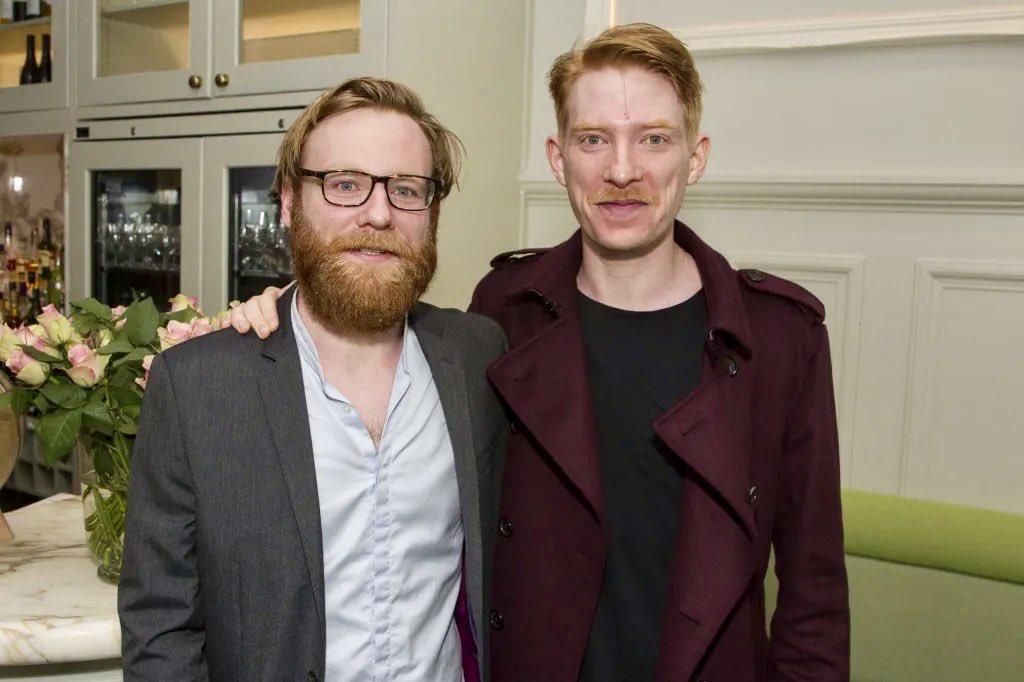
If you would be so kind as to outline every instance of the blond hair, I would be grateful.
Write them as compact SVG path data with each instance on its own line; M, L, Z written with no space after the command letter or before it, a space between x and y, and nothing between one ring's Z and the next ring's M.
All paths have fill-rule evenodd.
M371 77L361 77L348 80L319 96L290 126L279 148L277 156L277 170L272 188L279 196L286 183L293 192L298 190L303 147L308 136L320 122L333 115L364 108L377 109L407 115L417 123L428 140L432 156L432 176L439 184L436 196L438 200L445 198L457 183L464 151L461 140L427 111L421 98L410 88L394 81Z
M688 139L692 143L698 133L702 110L702 94L704 87L690 54L684 43L664 29L645 23L636 23L609 28L586 44L561 55L555 60L548 74L549 91L554 102L559 131L563 133L567 125L567 100L572 87L583 73L610 67L637 67L665 77L673 86L683 107Z

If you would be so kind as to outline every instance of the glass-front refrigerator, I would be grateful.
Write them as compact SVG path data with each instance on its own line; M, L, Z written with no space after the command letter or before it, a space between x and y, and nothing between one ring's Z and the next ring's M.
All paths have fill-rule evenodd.
M159 307L180 291L181 215L181 171L177 169L158 169L154 170L98 170L93 173L93 254L93 296L110 306L127 305L138 298L152 297Z
M249 167L229 169L230 212L229 221L229 298L243 301L262 292L266 286L282 286L292 279L287 229L281 224L279 200L270 192L275 171L274 167Z

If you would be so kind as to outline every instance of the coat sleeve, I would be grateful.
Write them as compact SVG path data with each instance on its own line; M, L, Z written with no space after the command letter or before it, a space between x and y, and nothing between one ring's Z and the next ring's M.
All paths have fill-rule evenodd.
M823 324L816 324L812 331L804 376L791 415L780 475L778 503L773 541L779 586L777 606L772 618L769 657L769 679L773 682L793 681L846 682L850 679L849 664L850 622L840 496L838 437L827 330Z
M190 468L186 459L173 383L163 356L158 354L153 361L132 458L124 547L124 559L118 593L118 606L122 635L122 659L125 680L208 680L208 672L203 653L205 637L196 549L196 503Z

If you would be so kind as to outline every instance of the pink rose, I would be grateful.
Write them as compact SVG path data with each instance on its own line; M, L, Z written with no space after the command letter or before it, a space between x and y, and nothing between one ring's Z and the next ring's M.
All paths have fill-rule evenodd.
M119 330L124 326L127 321L127 319L123 317L128 307L121 305L111 309L112 318L115 322L115 330Z
M77 344L68 349L68 359L72 366L65 371L74 383L84 388L92 387L102 378L110 358L108 355L100 355L84 344Z
M144 371L144 376L140 378L136 378L135 382L145 390L147 386L152 362L155 356L151 354L143 357L142 368Z
M39 362L30 356L21 348L15 348L11 353L6 363L7 368L13 373L19 381L32 386L36 386L40 385L46 381L48 374L48 367Z
M157 330L162 351L190 338L192 331L192 326L188 323L173 320L168 323L167 328L161 328Z
M204 317L197 317L192 320L190 327L191 329L189 338L195 338L206 334L214 330L214 328L209 320Z
M12 352L17 348L20 343L20 339L13 329L12 329L5 323L0 326L0 362L6 362L9 358Z
M55 346L66 343L71 340L77 335L69 320L58 311L52 303L43 308L40 315L36 318L38 323L49 342Z
M190 296L180 293L168 300L171 304L171 308L170 312L177 312L190 307L196 310L199 310L197 297L193 296Z

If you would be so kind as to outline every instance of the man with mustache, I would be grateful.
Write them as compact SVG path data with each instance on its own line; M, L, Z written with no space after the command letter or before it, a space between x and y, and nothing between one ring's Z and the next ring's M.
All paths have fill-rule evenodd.
M457 180L461 145L408 88L387 80L357 77L315 100L289 129L279 151L275 188L281 198L283 219L289 226L298 286L278 301L279 330L265 338L214 333L160 353L153 362L134 455L119 601L125 680L285 680L452 682L487 680L486 627L497 479L502 468L508 423L485 377L485 368L506 349L503 334L491 319L419 303L434 274L440 204Z
M700 131L702 84L689 52L675 36L649 24L612 27L586 45L557 58L548 77L559 129L546 143L553 176L564 186L581 229L556 248L501 254L474 293L470 308L500 322L511 348L487 373L513 418L502 490L490 625L494 681L592 682L721 680L731 682L799 680L838 682L849 680L849 613L839 489L839 461L829 348L822 304L795 284L756 270L738 271L676 218L687 187L702 178L711 143ZM236 312L234 324L247 329L243 314L261 330L272 323L272 291ZM765 624L764 580L773 548L780 589L769 636Z

